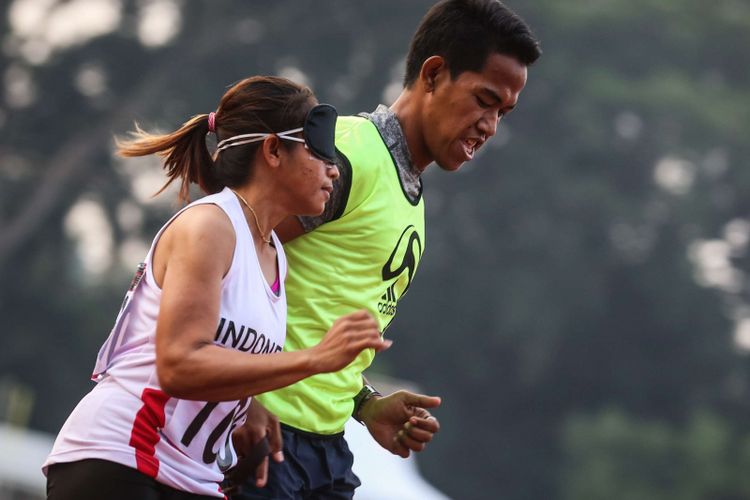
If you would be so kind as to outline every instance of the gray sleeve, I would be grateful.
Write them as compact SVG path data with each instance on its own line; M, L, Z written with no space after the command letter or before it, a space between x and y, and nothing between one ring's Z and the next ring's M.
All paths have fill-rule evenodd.
M306 233L311 231L326 223L340 218L346 207L351 187L352 179L352 172L351 165L348 158L337 149L337 153L339 157L337 164L340 176L333 183L333 190L322 214L315 216L296 216Z

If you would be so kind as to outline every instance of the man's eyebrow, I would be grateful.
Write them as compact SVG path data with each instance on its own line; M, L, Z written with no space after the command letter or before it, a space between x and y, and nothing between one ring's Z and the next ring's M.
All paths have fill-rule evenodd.
M503 101L501 97L494 91L487 87L483 87L480 91L492 97L496 104L502 104Z

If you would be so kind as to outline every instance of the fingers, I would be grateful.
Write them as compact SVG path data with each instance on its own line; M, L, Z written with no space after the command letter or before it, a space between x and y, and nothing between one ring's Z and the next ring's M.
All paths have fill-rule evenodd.
M346 343L346 349L352 354L357 354L363 350L369 348L375 349L378 352L388 349L392 345L392 341L383 339L377 322L373 316L366 310L360 310L338 318L330 330L338 340Z
M433 436L439 429L436 419L432 418L417 423L410 421L405 424L402 431L408 436L416 441L424 443L430 442L432 440Z
M422 429L433 434L438 432L440 429L440 425L438 419L430 415L425 418L413 416L410 418L406 425L414 426L414 427Z
M360 344L357 345L357 352L361 352L363 350L367 348L373 348L377 352L381 352L391 347L393 340L383 339L378 332L376 337L371 337L369 336L362 340Z
M403 458L407 458L411 452L422 452L439 429L439 425L434 417L427 418L411 417L397 433L393 437L391 452Z
M425 442L419 441L413 438L402 429L397 433L396 438L397 442L404 448L408 450L418 452L422 451L425 447L427 443Z
M257 487L261 488L265 486L267 482L268 478L269 458L265 457L260 464L256 469L256 479L255 483Z
M379 338L377 343L375 344L377 345L372 346L376 351L377 352L381 352L390 348L393 342L392 340Z
M437 421L432 417L425 419L419 419L413 416L396 435L395 440L403 447L409 450L417 452L421 452L432 439L434 434L440 427L436 425Z
M280 424L278 418L275 417L268 422L267 433L266 437L268 441L270 454L276 462L280 463L284 461L283 448L283 441Z
M393 443L390 451L395 454L403 458L408 458L410 455L410 450L403 442L403 436L397 433L393 438Z
M346 324L348 328L373 328L377 329L377 323L374 317L367 310L363 309L344 315L337 319L334 323L341 323Z
M363 351L367 349L374 349L377 353L391 347L392 341L383 339L377 321L367 310L360 310L338 318L319 344L315 348L318 360L316 368L323 372L337 371L350 363Z
M387 340L382 338L377 330L368 331L351 332L345 349L352 357L357 355L362 351L369 348L375 349L377 353L388 349L392 344L392 340Z
M356 345L358 352L367 348L372 348L379 352L388 349L392 344L392 340L387 340L383 338L376 320L367 310L361 310L349 315L354 318L349 330L354 331L361 335L360 342Z
M441 398L436 396L429 396L418 394L413 393L406 391L401 391L403 394L404 402L408 405L423 408L435 408L441 405Z
M411 415L394 437L394 452L400 456L407 457L411 451L420 452L424 450L428 443L432 441L434 434L439 431L440 427L438 420L423 408L418 408L414 408L415 415ZM411 401L417 401L429 404L437 402L439 405L439 398L432 398L424 396L408 394L415 397Z
M245 426L240 426L232 432L232 442L235 449L239 457L243 457L246 453L246 451L251 447L248 443L248 431L243 427Z

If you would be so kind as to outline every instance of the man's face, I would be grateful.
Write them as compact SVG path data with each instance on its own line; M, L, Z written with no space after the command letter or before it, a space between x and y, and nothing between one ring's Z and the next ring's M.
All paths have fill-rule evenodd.
M424 141L431 158L444 170L455 171L465 162L471 160L478 149L495 134L499 120L514 108L527 79L527 67L514 58L493 52L487 59L484 68L479 72L465 71L452 81L449 70L444 64L435 76L433 91L425 109L424 132Z

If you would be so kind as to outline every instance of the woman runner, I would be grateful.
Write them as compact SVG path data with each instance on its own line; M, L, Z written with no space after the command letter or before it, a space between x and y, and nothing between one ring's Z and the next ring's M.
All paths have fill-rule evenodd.
M391 343L382 339L374 318L363 310L338 318L322 341L311 349L282 353L286 327L285 277L287 270L283 249L272 228L291 214L321 214L338 174L334 146L335 108L317 103L310 89L278 77L251 77L236 84L225 93L216 112L193 117L174 133L154 136L137 129L132 140L118 143L118 154L129 157L157 154L163 157L168 179L162 191L173 181L181 182L180 198L187 201L192 182L209 194L179 211L159 231L132 282L110 336L100 350L92 377L97 383L67 419L45 464L48 499L91 499L128 500L220 498L222 474L238 462L232 433L242 426L253 395L289 385L313 374L337 371L351 362L364 349L384 350ZM213 157L208 153L206 134L215 133L218 145Z

